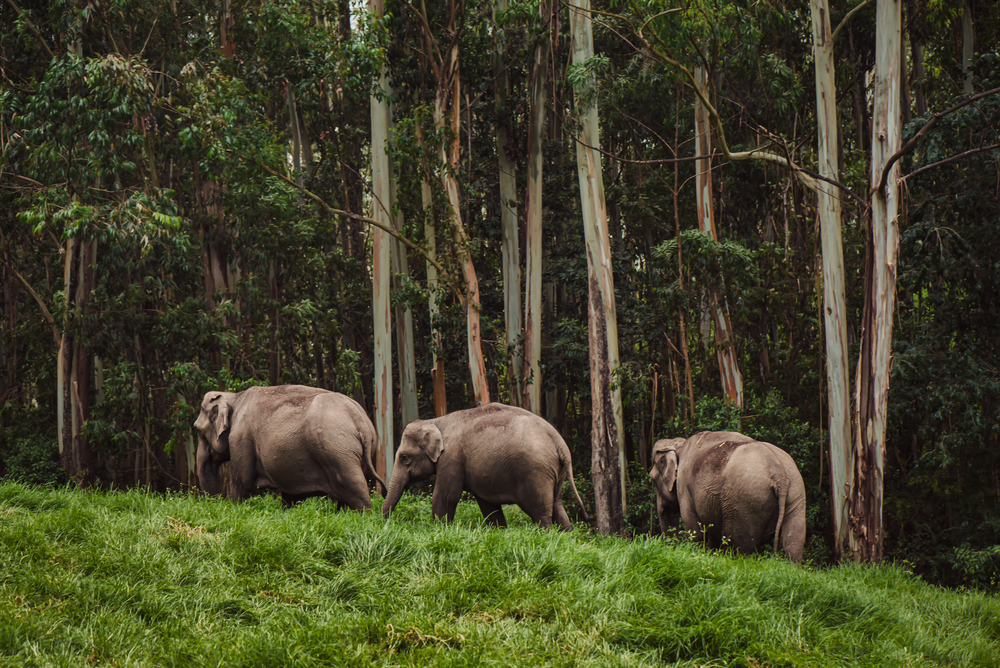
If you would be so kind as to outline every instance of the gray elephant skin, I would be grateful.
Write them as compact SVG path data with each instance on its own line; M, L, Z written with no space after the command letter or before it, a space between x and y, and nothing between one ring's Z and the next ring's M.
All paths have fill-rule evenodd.
M663 439L654 443L651 476L655 484L660 525L664 533L676 527L678 512L687 531L693 532L695 539L720 548L724 539L741 553L751 553L766 545L769 537L774 536L774 552L780 544L788 558L797 563L802 559L806 530L806 503L804 483L795 462L788 453L775 446L735 432L701 432L688 438Z
M516 504L538 525L547 528L555 524L567 531L572 526L559 495L567 478L582 509L583 505L573 481L571 456L567 445L555 429L542 418L524 409L495 403L455 412L438 418L411 422L404 430L396 456L387 496L383 506L383 515L388 517L409 485L437 474L432 497L432 510L435 517L452 521L462 492L467 491L474 495L488 525L507 526L501 505Z
M199 436L197 471L202 489L210 494L220 494L219 466L229 461L228 496L237 502L266 490L278 490L287 505L310 496L323 495L353 509L369 509L371 504L365 469L385 488L385 484L372 468L371 455L377 441L375 429L362 407L352 399L341 394L321 389L297 385L254 387L238 393L215 391L206 393L194 426Z

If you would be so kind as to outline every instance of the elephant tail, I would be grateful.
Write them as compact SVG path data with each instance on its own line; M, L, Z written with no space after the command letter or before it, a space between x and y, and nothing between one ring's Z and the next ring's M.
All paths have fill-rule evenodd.
M575 485L572 463L568 448L564 445L560 456L561 464L565 469L567 474L567 478L573 492L586 522L590 521L587 511Z
M774 553L777 554L786 507L788 492L788 483L780 480L776 480L772 482L773 488L778 496L778 516L775 529L774 542Z
M382 487L383 496L388 494L388 486L382 478L378 474L372 462L372 455L376 450L374 434L361 433L360 435L363 448L362 456L365 465L375 479Z

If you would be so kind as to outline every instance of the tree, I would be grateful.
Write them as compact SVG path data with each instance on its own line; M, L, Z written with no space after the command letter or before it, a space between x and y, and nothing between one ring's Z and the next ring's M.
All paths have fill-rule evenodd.
M897 255L899 243L898 213L899 197L899 162L889 162L901 146L900 82L901 4L900 0L884 0L877 3L871 173L872 198L865 266L865 297L861 336L861 350L856 373L854 412L854 468L849 501L850 549L856 561L881 562L883 555L883 533L882 510L887 407L891 364L893 318L895 304Z
M386 230L381 227L373 231L372 269L374 338L376 431L379 437L381 458L378 464L378 473L387 481L391 478L394 458L392 368L390 296L391 248L393 241ZM387 149L390 128L389 93L384 63L379 78L379 91L371 96L371 143L374 217L384 228L392 228L391 203L391 172ZM369 0L369 9L378 19L382 18L382 0Z
M709 307L715 332L716 350L723 391L729 400L739 407L743 406L743 380L735 356L732 327L726 302L720 297L717 285L708 285ZM701 99L695 98L695 125L696 143L695 154L701 158L696 164L696 193L699 223L701 231L712 239L718 241L715 223L712 187L711 164L711 126L706 108ZM695 84L702 90L707 90L707 77L705 65L695 67Z
M816 101L818 174L828 180L817 183L817 207L822 239L823 314L826 349L827 391L830 443L832 514L837 558L846 540L848 525L845 510L846 497L851 469L850 428L850 383L848 375L846 311L840 193L835 184L839 177L839 124L837 118L837 96L833 33L828 0L812 0L811 4Z
M580 123L576 139L576 148L581 207L586 240L589 291L588 306L588 322L592 408L592 465L598 530L606 535L622 531L625 506L624 461L622 446L622 408L619 388L614 385L614 377L619 367L617 324L606 205L599 147L598 114L592 70L588 72L594 53L589 0L575 0L570 6L573 63L577 70L574 83L575 104Z

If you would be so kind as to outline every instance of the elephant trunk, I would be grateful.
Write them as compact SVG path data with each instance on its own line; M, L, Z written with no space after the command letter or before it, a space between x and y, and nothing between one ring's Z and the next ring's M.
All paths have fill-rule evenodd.
M407 486L405 478L407 477L404 472L398 466L391 478L386 498L382 508L382 514L386 519L399 501L403 492Z
M221 494L221 486L218 475L218 468L212 460L210 448L203 440L199 443L197 453L196 468L198 476L199 484L202 490L211 495L217 495Z

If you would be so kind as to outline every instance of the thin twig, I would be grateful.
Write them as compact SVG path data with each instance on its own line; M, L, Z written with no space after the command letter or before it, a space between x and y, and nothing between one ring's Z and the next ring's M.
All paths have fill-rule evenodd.
M886 187L890 169L900 158L913 149L916 145L937 122L941 118L956 111L965 106L985 97L995 94L1000 93L1000 88L996 88L973 96L941 112L937 112L921 129L918 133L886 161L878 186L872 192L884 193ZM917 171L922 171L927 168L953 161L950 158ZM971 152L967 152L953 157L957 159Z
M948 164L979 153L1000 149L1000 143L969 150L934 163L922 167L902 177L899 181L903 182L907 179L920 173L928 170Z

